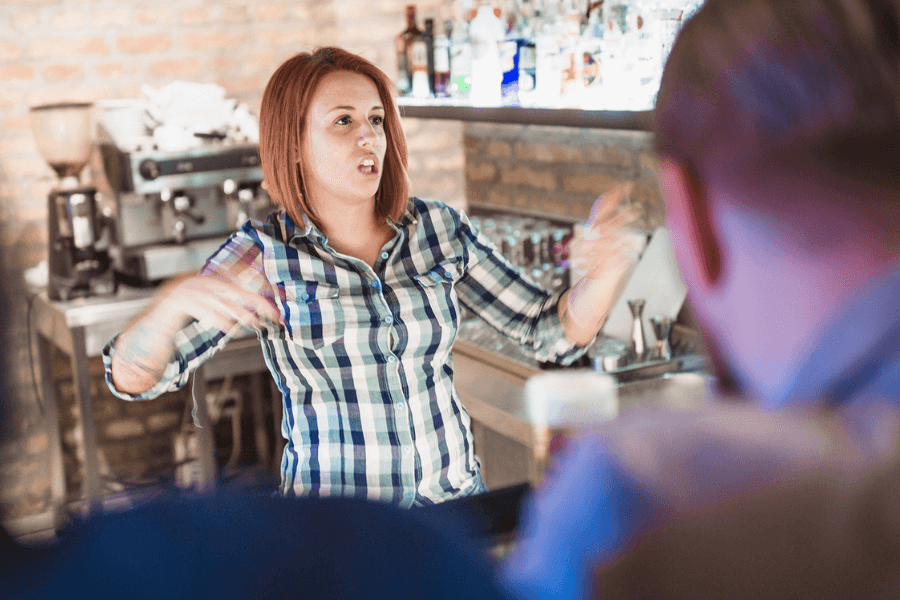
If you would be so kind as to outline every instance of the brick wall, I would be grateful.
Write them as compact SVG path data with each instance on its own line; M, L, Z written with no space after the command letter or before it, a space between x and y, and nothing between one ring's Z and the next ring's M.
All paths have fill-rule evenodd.
M665 216L655 173L656 162L650 133L557 127L499 125L471 122L465 126L463 140L465 153L466 193L468 202L506 206L582 218L589 216L591 207L596 198L616 185L628 182L634 183L632 192L626 203L639 207L642 215L640 225L651 228L664 224Z

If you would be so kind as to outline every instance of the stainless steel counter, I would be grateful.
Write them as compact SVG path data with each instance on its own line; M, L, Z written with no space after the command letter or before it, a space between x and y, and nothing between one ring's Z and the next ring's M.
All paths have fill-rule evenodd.
M455 384L464 405L474 422L476 452L482 460L483 475L489 487L499 487L525 481L536 482L540 480L547 455L545 426L530 417L525 398L525 386L528 379L542 373L537 363L523 355L500 354L465 340L458 340L454 346ZM698 410L708 402L707 385L708 377L703 371L666 373L648 378L623 382L616 387L619 415L641 409Z

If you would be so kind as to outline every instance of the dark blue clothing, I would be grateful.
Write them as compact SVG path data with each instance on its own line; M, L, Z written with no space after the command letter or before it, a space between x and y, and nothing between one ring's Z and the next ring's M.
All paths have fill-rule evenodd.
M223 493L208 497L173 497L120 513L100 515L72 526L54 546L20 555L16 572L4 575L0 593L11 598L48 598L211 599L319 598L326 599L449 599L473 598L499 600L503 598L494 581L491 564L467 532L465 521L421 511L408 511L387 504L348 499L279 498L243 493Z

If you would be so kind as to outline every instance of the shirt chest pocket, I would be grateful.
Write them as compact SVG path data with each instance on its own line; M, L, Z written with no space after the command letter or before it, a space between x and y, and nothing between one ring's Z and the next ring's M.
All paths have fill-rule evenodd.
M460 278L461 274L459 259L455 259L439 263L424 273L414 276L417 285L421 290L427 302L443 312L452 307L455 311L457 303L453 284Z
M332 344L343 336L345 321L339 287L319 282L300 282L278 283L283 292L281 299L287 336L299 345L317 349Z

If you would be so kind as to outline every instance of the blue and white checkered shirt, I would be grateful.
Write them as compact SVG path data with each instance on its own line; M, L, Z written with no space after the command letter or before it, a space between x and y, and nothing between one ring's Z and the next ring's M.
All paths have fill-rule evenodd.
M335 252L321 232L308 221L299 229L284 212L273 213L265 223L249 223L235 233L208 261L202 272L221 274L273 300L285 325L267 323L258 334L267 364L284 398L282 433L287 441L281 464L283 494L322 496L341 495L389 501L405 506L428 504L464 495L480 482L479 464L473 452L470 419L454 387L452 350L463 305L522 345L539 360L573 361L584 352L565 339L557 312L558 294L548 294L520 277L489 240L471 226L466 215L438 202L412 198L401 222L390 222L397 234L384 246L373 268L363 261ZM138 397L117 392L111 381L109 367L115 339L104 350L108 385L123 399L149 399L184 386L192 372L226 343L240 328L225 332L196 320L176 335L176 355L158 384Z

